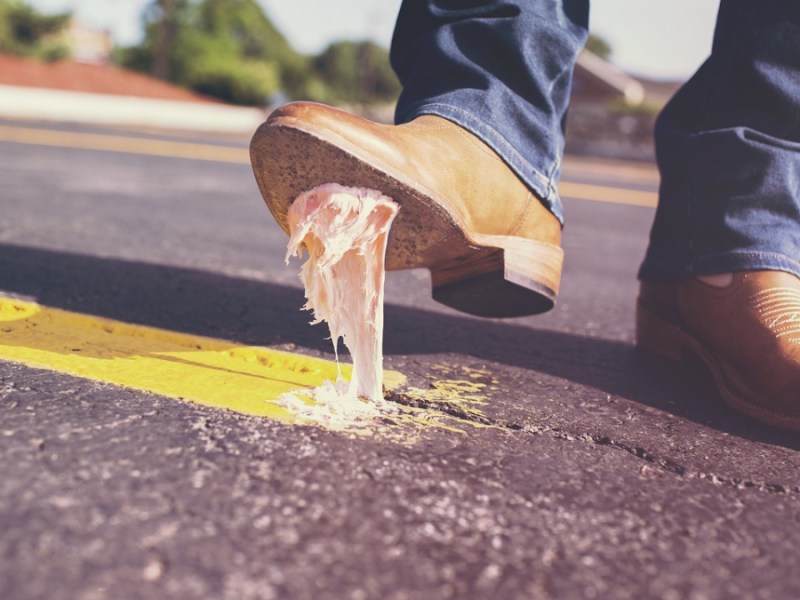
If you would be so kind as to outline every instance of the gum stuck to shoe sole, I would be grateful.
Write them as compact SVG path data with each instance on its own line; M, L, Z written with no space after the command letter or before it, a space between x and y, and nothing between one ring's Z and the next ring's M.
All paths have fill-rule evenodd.
M538 314L553 308L558 291L563 254L559 246L508 236L489 236L468 232L434 195L423 190L388 166L379 164L357 147L327 131L307 131L303 122L290 118L278 118L263 124L254 135L250 148L253 170L263 197L277 223L288 233L286 218L289 206L298 195L312 188L329 183L379 190L402 207L390 232L386 261L387 270L427 267L432 273L433 299L457 310L478 316L502 318Z

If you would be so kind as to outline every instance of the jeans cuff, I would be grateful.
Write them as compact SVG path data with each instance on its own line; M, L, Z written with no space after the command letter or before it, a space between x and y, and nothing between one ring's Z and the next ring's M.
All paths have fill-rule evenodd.
M685 279L699 275L708 275L740 271L767 270L786 271L800 278L800 261L783 254L777 253L754 251L735 251L722 254L696 257L689 261L682 260L668 261L651 260L647 258L640 268L638 276L640 280L652 283L663 283Z

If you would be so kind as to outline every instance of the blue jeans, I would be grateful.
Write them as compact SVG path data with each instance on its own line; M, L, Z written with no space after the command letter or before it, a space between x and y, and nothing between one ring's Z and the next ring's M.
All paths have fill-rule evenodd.
M795 0L721 0L711 57L665 107L656 124L656 151L662 180L658 207L640 277L647 281L672 281L700 274L756 269L785 270L800 276L800 3ZM404 87L396 112L397 123L407 122L422 114L441 115L475 134L497 152L562 223L563 209L557 192L568 103L575 60L588 35L589 0L405 0L399 15L391 50L392 63Z

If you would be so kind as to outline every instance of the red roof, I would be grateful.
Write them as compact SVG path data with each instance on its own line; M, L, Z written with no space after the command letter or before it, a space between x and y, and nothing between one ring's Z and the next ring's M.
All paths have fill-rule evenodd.
M65 60L50 63L8 55L0 54L0 85L7 85L53 89L93 93L143 97L179 101L216 102L188 90L140 73L129 71L110 65L95 65L78 63Z

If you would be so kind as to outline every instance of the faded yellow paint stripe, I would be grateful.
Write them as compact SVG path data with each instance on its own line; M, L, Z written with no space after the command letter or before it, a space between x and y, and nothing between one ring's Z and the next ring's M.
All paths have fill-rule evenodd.
M37 145L157 156L240 164L250 164L249 153L246 149L220 145L148 139L127 136L70 132L23 127L0 126L0 141ZM656 205L657 193L635 190L622 187L579 183L564 181L559 186L561 195L570 198L616 204L651 207Z
M584 177L588 175L604 179L608 179L607 183L623 182L628 184L634 183L653 186L657 186L660 180L658 169L654 164L645 162L641 163L596 157L589 158L572 155L564 158L562 169L562 177L568 181L573 173Z
M568 182L562 182L559 186L559 192L562 197L575 199L644 207L655 207L658 199L657 193L653 192L606 186Z
M238 345L231 342L138 325L56 309L14 299L0 297L0 359L181 399L212 407L228 409L244 414L271 417L290 423L292 415L276 402L282 393L316 387L326 380L335 380L337 371L335 362L271 349ZM398 373L389 371L385 374L387 387L397 387L404 378ZM343 364L342 373L349 379L352 367Z
M0 141L37 145L148 155L240 164L250 164L249 152L245 149L226 146L141 138L126 136L58 131L33 128L0 126Z

